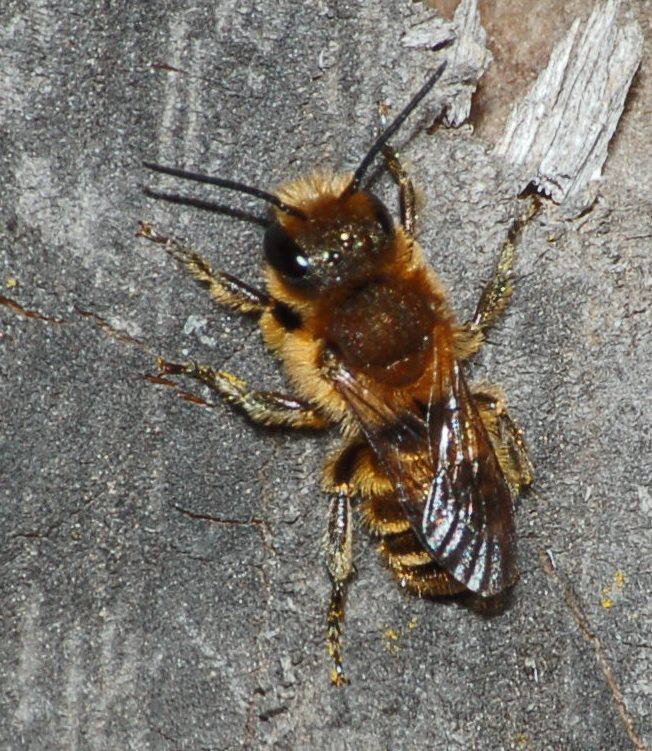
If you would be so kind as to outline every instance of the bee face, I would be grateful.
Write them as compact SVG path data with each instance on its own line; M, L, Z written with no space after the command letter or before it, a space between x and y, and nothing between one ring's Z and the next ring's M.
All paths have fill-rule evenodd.
M390 214L382 202L371 193L359 191L347 196L328 197L317 202L306 213L306 219L284 216L280 217L269 226L265 233L264 248L266 260L287 284L304 292L320 295L335 286L346 284L355 284L357 280L367 278L382 265L393 245L394 229Z

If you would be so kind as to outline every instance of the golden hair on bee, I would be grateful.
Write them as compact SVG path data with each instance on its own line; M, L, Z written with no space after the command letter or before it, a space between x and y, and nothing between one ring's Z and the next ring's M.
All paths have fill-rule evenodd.
M515 222L502 250L495 273L484 289L472 321L458 323L436 274L425 263L415 237L416 216L412 183L388 142L442 76L444 62L376 140L352 174L315 173L289 182L272 193L230 180L146 162L145 166L157 172L244 193L269 203L273 210L263 238L266 290L259 290L224 272L215 272L199 254L178 240L160 234L149 225L141 224L140 235L161 244L207 287L219 305L257 317L265 344L282 362L293 396L254 389L234 374L204 365L158 361L162 373L188 376L206 384L254 422L274 427L323 429L336 425L342 433L342 445L326 462L321 486L331 498L324 549L332 589L327 618L327 643L333 662L332 683L346 684L341 643L345 598L353 567L351 515L355 504L402 588L423 596L449 595L468 590L482 596L494 596L515 582L513 504L520 490L532 482L532 473L521 431L509 416L501 390L492 385L469 386L462 365L482 347L486 332L502 315L511 297L515 245L529 215ZM360 185L367 170L380 153L400 192L401 216L397 224L381 200ZM148 190L153 197L214 209L208 202Z

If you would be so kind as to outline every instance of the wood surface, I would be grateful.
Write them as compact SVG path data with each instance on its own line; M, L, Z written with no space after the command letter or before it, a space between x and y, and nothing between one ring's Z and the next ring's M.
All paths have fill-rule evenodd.
M345 689L331 688L324 633L328 583L320 552L328 502L319 489L319 469L337 437L256 430L224 405L203 409L148 381L159 354L173 360L191 358L231 370L261 387L283 389L281 370L263 350L255 324L219 310L168 256L134 235L140 220L186 238L215 265L259 285L262 229L238 218L154 202L143 195L143 184L173 187L143 172L143 158L198 169L266 188L316 168L354 169L375 135L378 99L400 109L444 55L407 42L435 11L415 2L192 2L117 5L68 0L55 6L4 0L0 21L0 385L4 401L0 431L0 747L10 749L318 749L619 751L652 745L652 596L651 394L652 250L649 41L652 11L646 3L621 4L614 16L617 29L644 29L643 62L627 95L623 82L608 127L615 126L592 200L579 215L547 201L521 243L513 303L470 375L500 383L530 445L537 481L517 510L520 580L502 608L486 615L467 605L434 603L401 594L359 523L355 533L356 576L350 592L343 648L353 683ZM593 6L582 2L534 4L529 15L501 0L482 19L494 61L473 100L470 126L425 132L446 97L476 85L458 58L448 79L409 120L395 141L421 193L419 239L462 318L470 316L513 218L524 209L516 195L524 173L495 150L506 127L506 115L548 63L543 51L518 70L504 67L528 44L549 52L562 42L576 14L585 23ZM260 216L265 207L233 194L199 190L199 194ZM397 210L392 182L378 168L373 189Z

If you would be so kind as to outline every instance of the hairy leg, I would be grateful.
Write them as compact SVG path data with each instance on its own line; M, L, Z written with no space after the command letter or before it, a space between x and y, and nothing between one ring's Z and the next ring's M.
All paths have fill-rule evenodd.
M179 375L186 375L207 385L228 402L245 413L248 418L257 424L278 427L322 429L327 427L328 421L307 402L275 392L252 389L245 381L226 371L213 369L209 366L192 362L184 363L171 363L159 357L158 366L162 374Z
M348 581L353 570L352 545L351 499L347 488L343 486L331 497L327 534L325 540L326 563L331 582L331 593L327 615L327 642L330 655L334 662L331 678L332 683L339 686L349 683L343 668L341 638L345 615L345 604Z
M507 410L503 394L499 388L489 384L481 384L474 387L472 391L474 400L480 412L482 420L492 439L498 460L515 498L521 489L532 484L534 480L534 471L529 457L522 430L511 417Z
M402 226L408 236L414 237L416 229L416 198L413 183L401 163L397 153L391 146L385 145L382 151L385 161L386 167L399 187L399 197Z
M276 301L266 293L248 285L235 277L225 272L214 272L209 263L194 250L176 238L159 234L150 224L140 223L137 235L163 246L166 251L185 266L194 278L208 288L212 296L220 305L244 314L260 315L266 310L274 307Z
M506 309L513 293L513 272L517 248L523 233L524 229L540 208L540 203L535 199L530 201L528 208L521 216L514 220L500 253L494 274L484 288L476 308L473 318L461 327L458 334L458 347L460 356L465 359L476 353L483 344L488 330L495 325Z

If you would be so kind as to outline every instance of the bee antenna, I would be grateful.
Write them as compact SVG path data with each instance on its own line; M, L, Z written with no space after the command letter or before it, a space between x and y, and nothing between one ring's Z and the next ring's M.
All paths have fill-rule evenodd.
M301 209L287 204L274 194L236 181L193 172L146 161L142 161L143 166L153 171L201 183L209 184L254 196L272 204L285 213L293 215L303 220L307 219L307 215Z
M371 147L354 173L351 181L340 197L345 197L356 191L364 174L382 148L399 129L407 118L434 86L441 77L448 64L445 60L430 77L393 121L378 137ZM452 43L453 39L449 39L436 45L434 49L440 49Z

